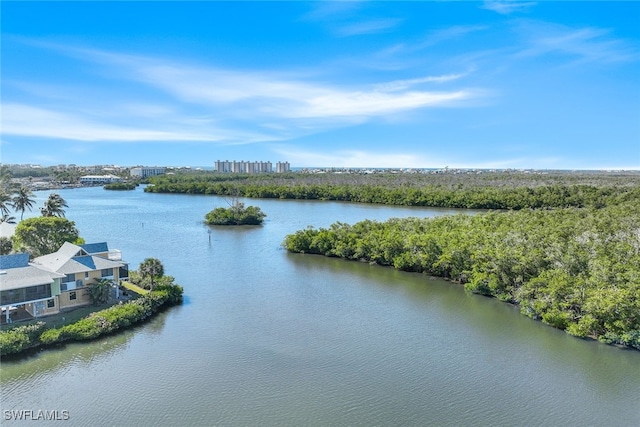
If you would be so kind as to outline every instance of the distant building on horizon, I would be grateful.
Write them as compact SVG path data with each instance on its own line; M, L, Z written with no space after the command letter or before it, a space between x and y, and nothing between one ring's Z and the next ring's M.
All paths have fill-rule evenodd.
M165 167L135 167L130 169L130 173L131 177L137 177L143 179L148 178L146 177L161 175L165 173Z
M79 182L84 185L106 184L119 182L123 180L119 177L114 175L109 174L107 175L87 175L79 177Z
M289 172L291 171L289 162L277 162L276 167L276 172L279 173L284 173Z
M217 160L215 163L215 171L222 173L245 173L249 174L260 173L273 173L273 164L269 161L252 161L254 162L246 161L229 161L227 160L223 161ZM276 165L276 172L279 173L290 171L290 167L288 162L278 162Z

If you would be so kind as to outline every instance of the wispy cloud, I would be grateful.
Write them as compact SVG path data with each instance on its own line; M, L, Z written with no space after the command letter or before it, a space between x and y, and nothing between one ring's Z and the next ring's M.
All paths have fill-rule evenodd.
M349 15L360 9L365 2L361 1L320 1L313 3L311 10L302 16L302 20L318 21L330 18L342 17L346 15Z
M113 88L114 94L105 88L99 102L87 99L80 103L65 102L55 96L57 92L54 88L46 92L54 95L46 102L30 103L22 101L5 104L2 119L3 133L9 135L32 136L87 141L206 141L222 143L239 143L281 140L365 122L372 119L392 116L398 113L422 109L465 105L485 95L480 89L460 87L437 91L416 88L421 84L455 81L461 74L453 74L392 81L366 85L322 82L305 75L293 75L266 70L239 70L181 63L173 60L40 43L40 47L54 49L75 59L96 63L106 88ZM120 88L122 81L128 81L126 88L136 87L135 96ZM67 82L66 93L73 93L73 86Z
M444 83L460 79L466 75L467 74L450 74L438 76L429 76L420 78L404 80L399 80L383 83L374 86L376 90L387 92L392 91L405 90L416 85L427 83Z
M341 37L378 33L387 31L401 23L403 19L378 19L374 20L371 20L343 25L335 30L336 34Z
M532 57L553 54L569 56L581 62L615 63L636 60L640 57L639 50L626 40L614 37L609 29L585 27L587 28L574 28L562 25L526 20L520 22L516 30L520 33L525 42L525 47L515 56L520 57Z
M421 49L450 40L459 39L465 37L470 34L489 29L489 27L485 25L457 25L449 27L433 30L427 34L423 40L416 45L416 48Z
M525 11L537 4L536 2L517 0L490 0L484 2L482 8L496 12L500 14L506 15L511 14L515 12L520 12Z
M138 142L149 141L194 141L223 142L241 139L249 141L271 139L265 136L232 130L218 129L212 126L200 126L194 130L191 126L181 126L176 123L164 123L145 126L138 123L120 124L94 120L85 116L79 112L63 112L20 104L11 103L2 105L2 132L6 135L39 137L80 141Z

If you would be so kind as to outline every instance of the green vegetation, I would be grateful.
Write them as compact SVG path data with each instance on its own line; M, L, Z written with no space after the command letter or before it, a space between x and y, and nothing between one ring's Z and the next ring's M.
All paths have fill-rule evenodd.
M90 298L94 306L98 306L104 304L106 304L109 298L110 288L114 284L113 280L105 278L98 278L100 279L95 279L95 283L88 286L87 289Z
M94 312L72 323L57 327L49 327L48 323L40 321L33 324L20 326L0 331L0 355L3 356L18 353L31 348L65 342L93 339L105 335L141 322L164 309L164 308L182 303L183 288L175 284L174 277L161 275L155 278L155 286L152 291L143 291L140 297L135 299ZM139 287L128 284L127 289L136 291ZM95 285L89 287L90 291Z
M13 249L19 252L24 251L29 252L32 257L36 257L57 251L65 242L69 242L80 244L84 242L80 237L74 222L67 219L53 216L29 218L21 221L16 227L13 239Z
M23 218L24 213L27 209L31 212L35 200L31 198L33 196L33 192L25 186L21 186L16 192L12 200L12 207L17 211L21 212L21 221Z
M33 324L20 326L9 330L4 330L0 331L0 355L6 355L18 353L31 347L33 342L38 342L41 334L45 329L46 324L43 322L38 322Z
M57 193L51 193L48 198L45 202L43 207L40 209L42 217L65 217L65 212L63 208L68 207L65 200Z
M365 175L361 174L305 174L301 173L248 175L211 173L166 175L151 178L149 187L144 188L146 192L227 195L239 197L293 199L331 200L392 205L443 207L448 208L493 209L555 208L572 207L595 207L600 208L640 198L640 174L568 173L527 174L511 172L487 173L476 174L395 174L385 173Z
M235 201L229 208L216 208L205 215L205 223L211 225L260 225L266 216L259 207L249 206L245 208L243 203Z
M134 284L129 282L122 282L122 286L126 289L132 292L137 294L142 295L149 293L150 291ZM130 274L133 273L132 271Z
M153 290L156 280L164 276L164 267L161 262L161 261L155 258L146 258L140 265L138 271L143 280L146 279L150 282L149 289Z
M75 341L93 339L116 331L144 321L165 307L181 303L183 291L182 287L171 283L163 283L150 292L136 299L95 312L77 322L57 328L45 329L45 322L40 322L33 325L22 326L9 330L0 331L0 355L4 356L21 352L27 349L44 345L49 345L69 341Z
M139 184L132 182L127 182L125 183L112 183L104 185L103 189L108 190L134 190L137 186Z
M430 218L391 219L385 222L365 221L350 225L337 222L329 228L301 230L286 237L283 244L288 251L324 255L368 262L451 279L463 283L467 290L519 305L522 313L579 337L595 337L606 343L623 345L640 349L640 199L601 209L527 210Z

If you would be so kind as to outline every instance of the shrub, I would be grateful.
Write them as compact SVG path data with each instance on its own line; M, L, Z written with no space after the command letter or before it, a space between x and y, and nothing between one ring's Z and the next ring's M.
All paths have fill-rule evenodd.
M29 325L21 326L8 330L0 331L0 355L7 355L17 353L30 347L32 343L37 342L39 335L45 326L45 322L39 322Z
M18 327L10 330L0 331L0 355L6 355L18 353L29 348L43 344L48 345L69 340L84 340L93 339L116 331L145 320L165 307L181 303L182 301L183 287L173 284L173 277L165 276L160 281L156 289L136 299L95 312L84 318L72 324L55 329L44 330L46 325L44 322Z

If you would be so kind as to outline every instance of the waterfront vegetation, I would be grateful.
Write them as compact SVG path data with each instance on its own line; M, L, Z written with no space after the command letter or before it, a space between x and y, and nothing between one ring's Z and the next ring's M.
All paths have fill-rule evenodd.
M103 336L142 322L166 308L181 303L183 295L183 288L175 283L173 276L154 277L155 284L151 291L145 291L135 284L125 284L125 288L131 291L141 290L137 297L125 302L121 302L104 309L92 312L86 316L74 322L56 327L45 319L31 324L13 327L5 327L0 332L0 356L19 353L29 349L71 341L88 340ZM151 278L135 273L133 279L142 286L147 285Z
M640 349L640 200L601 209L589 208L582 209L528 210L428 218L391 219L385 222L365 221L351 225L338 222L327 228L301 230L284 238L284 246L288 251L323 255L367 262L451 279L463 283L466 290L519 305L521 313L579 337L593 337L610 344L619 344Z
M138 185L138 183L134 182L120 182L118 183L112 183L104 185L103 189L108 190L134 190Z
M266 216L259 207L253 206L247 206L246 208L242 202L235 201L229 208L220 207L213 210L206 214L205 219L205 223L209 225L261 225Z
M146 192L227 195L260 198L327 200L394 205L478 209L506 209L584 207L600 208L640 198L640 174L628 173L572 173L568 172L538 173L495 172L456 174L451 173L437 174L382 173L376 174L338 174L334 173L318 174L299 173L279 174L257 174L253 175L208 173L199 173L166 175L149 178L150 185L145 188Z
M39 322L0 331L0 356L18 353L31 348L71 341L87 340L102 336L144 321L156 313L167 307L181 303L183 290L180 286L173 283L173 278L167 276L162 284L158 284L152 291L142 295L138 298L92 313L77 322L56 328L47 328L47 322Z

